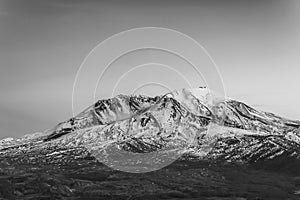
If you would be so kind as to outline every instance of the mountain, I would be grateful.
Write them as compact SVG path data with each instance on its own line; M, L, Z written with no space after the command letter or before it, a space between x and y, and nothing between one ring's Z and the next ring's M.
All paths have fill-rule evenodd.
M300 159L300 121L286 119L268 112L259 111L241 102L229 98L225 99L220 98L206 88L198 88L196 89L183 89L160 96L152 97L145 96L119 95L113 98L100 100L76 116L59 124L54 128L41 133L30 134L18 139L5 139L0 142L0 154L17 154L22 151L32 151L37 150L55 153L55 149L65 148L70 149L79 148L87 151L93 155L100 158L100 162L109 162L108 151L114 148L124 152L143 153L163 152L167 149L179 158L184 159L221 160L232 162L250 163L265 160L270 160L282 156ZM30 157L31 161L37 159ZM50 147L55 146L54 150Z
M0 141L0 199L150 199L187 199L222 200L237 199L241 200L252 199L299 199L300 191L300 122L286 119L270 113L257 110L241 102L227 98L223 98L205 88L183 89L155 97L126 95L119 95L113 98L100 100L77 115L61 123L49 130L26 135L20 138L7 138Z

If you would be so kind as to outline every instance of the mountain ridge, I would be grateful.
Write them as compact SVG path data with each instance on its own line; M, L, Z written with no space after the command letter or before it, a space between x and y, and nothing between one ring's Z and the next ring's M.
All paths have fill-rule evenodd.
M55 127L42 133L29 134L19 139L8 139L0 141L0 155L16 152L23 146L25 152L29 148L38 149L36 148L46 149L50 146L74 148L83 147L91 153L91 149L102 152L114 146L127 152L144 153L149 153L166 148L181 148L180 154L206 160L222 160L230 162L243 162L247 163L273 159L282 155L299 159L300 151L300 122L295 120L289 120L268 112L259 111L241 102L227 98L221 98L214 94L206 88L186 89L174 91L161 96L151 97L140 95L119 95L113 98L100 100L77 115L59 124Z

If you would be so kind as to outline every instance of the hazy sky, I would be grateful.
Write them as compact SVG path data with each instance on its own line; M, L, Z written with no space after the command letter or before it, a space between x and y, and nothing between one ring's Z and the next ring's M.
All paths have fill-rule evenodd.
M194 0L150 0L120 1L60 0L0 0L0 65L1 69L0 78L0 138L11 136L15 137L28 133L47 129L72 116L71 101L72 87L77 70L85 57L97 44L112 35L125 30L138 27L152 26L163 27L177 30L187 34L202 44L209 52L219 67L223 78L228 96L242 101L260 109L273 112L289 118L300 119L300 93L298 88L300 84L300 1L294 0L210 0L204 1Z

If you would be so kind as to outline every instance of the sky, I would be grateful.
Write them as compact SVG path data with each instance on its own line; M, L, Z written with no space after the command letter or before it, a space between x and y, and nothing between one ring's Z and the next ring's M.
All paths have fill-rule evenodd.
M139 0L102 0L50 0L0 0L0 138L11 137L19 137L25 134L44 130L50 128L72 116L72 90L77 70L85 58L94 47L110 36L129 29L141 27L162 27L176 30L188 35L204 46L219 68L224 84L227 96L244 102L258 109L273 112L284 117L295 119L300 119L300 93L298 87L300 83L300 2L296 0L209 0L205 1L187 0L153 0L149 1ZM100 97L105 97L105 85L97 89ZM163 72L158 76L172 82L171 76ZM124 78L125 83L130 82L131 77ZM113 72L119 72L116 66ZM192 74L187 73L188 80ZM146 74L154 74L155 70Z

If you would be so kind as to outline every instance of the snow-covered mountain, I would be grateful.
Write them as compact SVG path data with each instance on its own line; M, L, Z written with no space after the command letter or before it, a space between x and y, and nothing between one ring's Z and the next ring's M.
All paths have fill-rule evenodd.
M180 158L187 159L191 158L195 159L222 160L233 162L243 162L247 163L272 159L282 156L300 159L300 121L289 120L267 112L259 111L241 102L231 99L223 99L212 93L206 88L183 89L157 97L122 95L109 99L100 100L76 116L59 124L52 129L40 133L30 134L18 139L9 138L0 141L0 155L18 155L27 151L27 157L21 159L28 159L32 162L38 162L39 157L34 152L44 152L44 158L54 159L54 155L59 154L58 162L63 160L63 152L78 150L77 155L89 153L93 155L93 151L99 151L103 153L102 158L105 163L106 156L112 147L128 152L141 153L149 153L164 150L178 149L180 154L185 154Z

